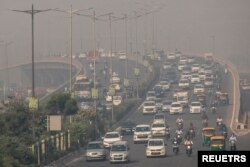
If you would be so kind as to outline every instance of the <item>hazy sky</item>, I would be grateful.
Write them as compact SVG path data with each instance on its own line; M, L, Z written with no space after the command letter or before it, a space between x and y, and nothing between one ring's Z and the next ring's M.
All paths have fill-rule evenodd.
M10 9L25 10L30 10L33 2L35 9L61 8L59 9L69 10L71 3L74 9L81 9L93 7L98 15L113 11L116 16L120 16L124 13L132 15L134 10L138 11L144 8L151 10L161 8L158 13L154 13L154 28L156 32L155 38L157 42L157 46L167 51L174 51L176 48L183 52L196 53L212 52L214 43L215 53L227 57L235 57L232 60L242 61L245 66L249 62L248 59L250 52L250 14L249 10L250 0L0 0L0 40L14 42L8 48L8 55L11 63L31 56L31 16L27 14L14 12ZM40 13L35 15L35 49L36 57L56 53L66 53L69 49L69 14L51 11L50 12ZM83 51L93 48L92 33L92 22L88 17L73 16L73 53L77 53ZM147 38L147 46L151 49L152 41L152 30L153 14L138 18L138 49L143 52L143 43ZM101 48L109 49L109 35L108 22L98 21L96 27L96 39ZM116 36L116 50L125 50L125 32L124 21L117 21L112 24L113 32L113 37ZM135 48L135 20L129 21L128 32L128 38L130 42L132 35L133 48ZM4 61L4 50L1 45L0 51L1 65L5 64ZM86 14L91 13L86 11Z

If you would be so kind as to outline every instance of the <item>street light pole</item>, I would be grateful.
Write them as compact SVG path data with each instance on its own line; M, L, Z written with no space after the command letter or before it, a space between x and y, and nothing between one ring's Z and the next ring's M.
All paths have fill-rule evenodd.
M7 80L6 78L5 89L4 89L6 92L6 87L7 89L8 94L7 92L8 95L9 91L9 72L8 65L9 67L8 63L9 65L8 60L8 49L7 49L9 45L10 45L14 42L7 42L9 43L5 43L5 50L6 64L6 76ZM4 100L7 100L5 98L4 96ZM7 87L6 86L7 84Z
M34 16L35 14L47 11L49 11L52 9L40 10L34 10L34 8L33 3L31 9L32 10L12 10L12 11L25 13L30 14L31 14L31 30L32 28L31 35L31 42L32 48L31 46L32 54L32 97L35 97L35 81L34 76L35 76L34 72L35 74L34 67ZM33 126L32 128L33 140L35 140L35 136L34 123L34 111L33 113ZM39 163L38 165L40 165Z

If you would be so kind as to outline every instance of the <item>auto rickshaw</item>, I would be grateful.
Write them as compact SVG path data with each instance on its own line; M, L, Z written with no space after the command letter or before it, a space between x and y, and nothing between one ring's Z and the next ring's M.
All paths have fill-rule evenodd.
M220 103L225 105L228 104L229 104L229 102L228 93L222 93L220 96Z
M223 136L213 136L212 138L211 136L210 143L210 147L211 151L224 151L225 149L225 137Z
M210 145L210 141L211 137L215 136L215 128L211 127L206 127L202 129L202 144L203 146L208 145Z

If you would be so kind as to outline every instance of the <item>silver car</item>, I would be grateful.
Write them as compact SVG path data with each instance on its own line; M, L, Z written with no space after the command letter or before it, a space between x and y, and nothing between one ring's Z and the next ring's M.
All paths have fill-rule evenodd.
M117 162L128 162L129 160L129 147L127 141L119 141L114 143L113 143L110 150L110 163Z
M106 160L106 152L101 141L92 141L94 142L89 142L87 146L86 153L86 161L95 160Z

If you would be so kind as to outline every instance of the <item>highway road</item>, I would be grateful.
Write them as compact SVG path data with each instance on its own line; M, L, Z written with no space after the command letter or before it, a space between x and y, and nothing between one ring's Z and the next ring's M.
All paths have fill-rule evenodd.
M146 158L145 152L146 148L144 144L134 144L133 141L132 136L124 136L123 139L128 141L130 145L131 161L125 164L109 164L109 161L85 162L84 151L71 158L64 161L61 161L60 165L74 167L86 166L91 167L104 166L102 167L110 166L133 167L150 167L155 166L159 167L164 166L171 166L180 167L184 166L189 167L193 167L198 166L197 153L198 150L209 150L209 147L202 147L201 132L202 127L201 120L201 114L191 114L186 111L182 116L184 120L184 129L188 129L187 128L190 122L193 122L196 129L196 136L194 140L193 153L191 157L187 157L185 153L185 148L182 143L180 147L180 152L178 155L174 155L172 151L172 146L170 141L166 139L167 143L167 158ZM232 106L230 103L228 106L218 107L216 114L208 113L209 121L210 126L216 127L216 118L220 115L222 116L228 127L229 127L231 116ZM128 119L139 124L144 123L151 124L153 120L153 115L144 115L138 110L129 115ZM223 74L223 69L220 70L221 74L220 81L222 86L222 90L230 93L228 98L232 99L232 77L230 74L226 75ZM239 141L237 146L239 150L250 150L250 146L248 143L250 136L249 134L238 139ZM176 128L175 122L178 116L179 115L169 115L169 113L165 113L166 118L167 122L171 129L171 134L172 136ZM225 149L229 150L228 141ZM167 96L167 98L171 97L172 91ZM192 100L192 94L190 99ZM231 135L231 132L228 133Z

